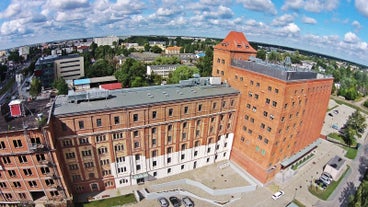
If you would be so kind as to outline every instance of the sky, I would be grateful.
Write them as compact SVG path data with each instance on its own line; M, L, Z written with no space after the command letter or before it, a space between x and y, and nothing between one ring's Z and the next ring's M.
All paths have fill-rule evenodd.
M197 1L193 0L0 0L0 49L6 49L30 44L47 42L57 40L103 36L153 35L210 37L223 39L231 31L243 32L249 41L254 41L308 50L340 58L368 66L368 0L201 0Z

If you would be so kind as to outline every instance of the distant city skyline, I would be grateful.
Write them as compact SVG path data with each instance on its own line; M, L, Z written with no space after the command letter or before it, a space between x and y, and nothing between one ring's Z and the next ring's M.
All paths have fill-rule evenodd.
M164 0L160 1L150 0L141 1L121 0L2 0L0 4L0 49L6 49L30 44L69 39L116 35L117 36L140 35L191 36L218 38L223 39L232 30L243 32L250 41L279 45L320 53L358 63L368 65L368 3L364 0L286 0L282 1L270 0L226 0L172 1Z

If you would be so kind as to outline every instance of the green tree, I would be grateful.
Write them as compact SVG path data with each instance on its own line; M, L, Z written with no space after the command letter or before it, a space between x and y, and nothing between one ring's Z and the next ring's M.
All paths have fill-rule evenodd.
M346 145L347 144L349 146L351 146L355 139L356 131L353 129L349 127L345 127L347 128L344 128L343 133L343 139Z
M280 61L281 59L281 57L279 53L275 51L271 51L271 53L269 53L268 57L268 61L273 62L271 63L276 63Z
M19 54L17 50L13 51L10 51L9 53L8 60L11 61L16 62L14 63L19 63L24 59L20 56L19 55Z
M179 83L180 80L186 80L192 77L194 75L192 74L197 74L199 73L199 69L195 67L191 67L183 65L176 68L176 70L175 70L169 74L169 76L168 83L171 84Z
M60 79L56 79L53 84L53 87L57 89L58 91L58 95L67 95L68 93L68 86L64 79L62 78L58 78Z
M356 131L356 135L360 138L362 136L362 132L363 132L367 125L365 122L366 120L364 116L357 110L355 112L350 115L346 123L346 126L351 128L355 130Z
M212 72L213 58L213 49L212 47L208 47L205 52L205 56L204 57L200 57L196 65L196 66L199 70L202 77L206 77L211 76Z
M119 70L117 70L114 74L117 80L122 83L123 87L132 87L132 80L135 80L134 85L140 85L136 83L143 80L146 80L146 69L145 65L141 62L138 61L131 58L127 58L127 59L124 63ZM140 77L143 79L136 79L136 77Z
M180 60L178 56L160 56L156 58L155 59L152 63L154 65L160 65L175 64L179 64L180 62Z
M29 92L32 97L36 97L41 91L41 81L37 78L34 77L34 79L33 77L30 85L30 90Z
M365 174L362 181L354 195L351 195L349 199L349 202L348 207L368 207L368 171L365 171Z
M91 66L87 69L86 70L86 76L90 78L93 77L100 77L112 75L114 72L114 70L113 66L110 65L107 60L103 59L99 59Z
M257 51L257 53L256 57L263 60L266 60L267 53L266 52L264 49L261 49Z
M151 47L151 52L156 53L161 53L162 51L162 49L156 45L152 46L154 47Z
M7 69L8 71L8 67L6 65L0 64L0 80L3 81L5 80Z

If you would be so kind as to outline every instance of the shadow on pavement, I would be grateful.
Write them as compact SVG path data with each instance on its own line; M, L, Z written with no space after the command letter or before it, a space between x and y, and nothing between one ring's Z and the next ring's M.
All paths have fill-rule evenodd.
M347 207L348 205L350 196L355 193L356 189L353 182L348 182L347 185L347 187L342 190L341 195L339 198L340 204L341 202L341 207Z

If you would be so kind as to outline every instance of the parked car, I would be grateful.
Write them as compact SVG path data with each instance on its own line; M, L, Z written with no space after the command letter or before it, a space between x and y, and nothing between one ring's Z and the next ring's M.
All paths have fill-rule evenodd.
M328 173L327 172L323 172L321 176L323 176L327 178L331 181L333 180L332 176Z
M329 185L331 182L332 181L328 178L324 176L321 176L319 179L324 183L327 185Z
M280 190L281 191L279 191L272 195L272 199L276 200L279 199L283 194L284 196L284 192Z
M184 197L182 200L185 207L194 207L194 202L188 197Z
M171 203L174 207L179 207L181 205L180 202L180 201L177 197L173 196L171 197L169 197L169 199Z
M318 179L319 180L315 180L315 184L320 187L324 190L327 188L327 184L325 184L322 180Z
M169 203L167 199L163 197L159 198L158 197L158 202L159 202L161 207L168 207L169 205Z

